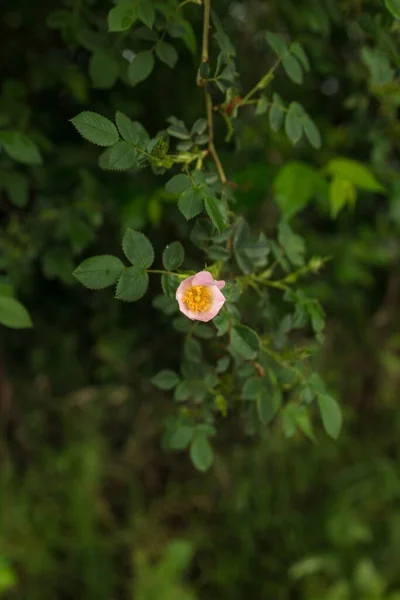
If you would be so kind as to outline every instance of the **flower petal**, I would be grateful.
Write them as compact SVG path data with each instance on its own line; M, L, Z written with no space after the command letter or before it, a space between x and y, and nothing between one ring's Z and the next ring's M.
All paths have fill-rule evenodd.
M181 283L177 289L176 294L176 301L177 299L179 305L179 309L187 316L189 316L187 312L193 312L188 310L186 306L183 302L183 298L187 290L192 286L192 282L194 278L194 276L192 276L187 278L183 281Z
M206 271L202 271L198 273L193 277L192 285L195 286L200 285L204 286L208 286L213 285L214 281L214 280L210 272Z
M208 311L201 313L196 313L194 319L204 322L207 322L213 319L219 312L226 301L226 299L220 291L216 285L212 287L212 303L210 308Z
M226 283L224 280L221 280L217 281L217 280L214 282L216 286L220 289L223 289L225 287Z

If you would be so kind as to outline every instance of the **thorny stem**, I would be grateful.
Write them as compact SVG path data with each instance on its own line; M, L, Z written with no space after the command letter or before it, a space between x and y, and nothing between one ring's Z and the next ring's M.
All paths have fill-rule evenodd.
M209 136L208 149L215 163L219 178L222 184L225 185L227 180L223 167L214 144L214 127L213 106L211 96L205 88L206 107ZM211 4L211 0L204 0L204 15L203 32L202 55L202 63L208 63L209 59L209 34L210 24Z

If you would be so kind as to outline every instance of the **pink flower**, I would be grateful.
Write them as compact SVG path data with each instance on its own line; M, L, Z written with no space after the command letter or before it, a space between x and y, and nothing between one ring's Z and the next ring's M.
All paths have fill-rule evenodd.
M212 274L206 271L201 271L195 275L187 278L180 284L176 292L176 296L181 312L191 319L207 322L214 318L219 312L226 300L220 290L225 286L225 280L218 281L213 279Z

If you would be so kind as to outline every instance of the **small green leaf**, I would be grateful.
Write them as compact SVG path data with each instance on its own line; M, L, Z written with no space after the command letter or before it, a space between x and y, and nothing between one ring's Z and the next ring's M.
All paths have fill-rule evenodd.
M280 223L278 230L278 240L292 264L296 266L303 266L304 264L305 244L303 238L294 233L287 223Z
M26 134L19 132L2 131L0 134L0 141L6 153L13 159L22 163L30 165L38 165L42 163L42 159L38 147Z
M88 111L82 112L71 120L72 123L78 131L86 140L103 147L114 145L119 139L118 131L113 123L106 118L96 113Z
M386 7L391 13L395 18L400 19L400 0L385 0L385 3Z
M25 307L17 300L11 297L1 296L0 299L0 324L12 328L19 329L32 327L32 323L31 318Z
M308 140L313 147L317 150L321 148L321 136L319 131L317 127L310 117L306 114L304 114L302 121L303 130Z
M335 219L341 210L348 204L354 207L356 200L356 190L353 184L348 180L338 177L334 177L331 182L329 188L329 199L331 211L331 216Z
M174 176L166 183L165 187L165 191L172 195L179 195L188 188L191 187L191 180L187 175L183 174L179 174Z
M252 400L257 398L262 391L263 387L263 380L259 377L253 376L246 380L244 385L242 391L241 397L245 400Z
M126 269L122 274L118 282L116 292L115 298L127 302L131 302L139 300L146 292L148 287L149 279L147 272L143 269L135 266L133 266Z
M203 472L207 471L211 467L214 458L212 448L206 436L196 435L190 446L190 456L193 464L196 469Z
M203 118L201 118L196 120L192 127L191 132L192 135L200 135L204 134L207 128L207 120Z
M137 17L135 8L131 3L125 2L121 2L116 6L109 11L108 16L108 32L118 32L127 30L131 28Z
M149 136L142 124L136 121L133 121L123 113L117 110L116 117L116 123L123 140L143 149L146 148L149 141Z
M205 198L205 205L206 211L211 220L220 234L226 229L228 222L228 214L226 205L224 200L209 196Z
M230 251L226 248L222 246L216 245L212 245L207 248L207 255L214 261L225 261L229 260L231 256Z
M150 29L152 29L154 24L155 18L155 12L154 8L152 4L149 0L139 0L139 2L137 5L137 17Z
M260 340L256 332L244 325L238 325L232 329L230 335L230 339L231 349L240 357L246 360L252 360L258 355L260 348Z
M173 432L169 440L169 448L176 450L184 450L190 443L193 437L193 428L187 425L179 425Z
M310 64L307 55L304 50L303 46L299 43L297 42L293 42L290 47L290 51L298 58L303 67L308 72L310 68Z
M258 116L265 114L267 112L269 104L267 99L265 96L261 96L257 103L256 108L255 114Z
M201 362L202 356L201 346L199 342L191 337L187 337L185 341L184 350L184 355L189 361L197 363Z
M153 52L149 50L149 51L140 52L134 57L128 68L128 79L131 85L135 86L149 77L154 67L154 57Z
M284 115L283 105L282 101L280 97L277 93L273 93L273 101L269 115L269 121L271 129L276 132L279 130L282 124Z
M284 57L282 61L282 65L286 73L291 80L297 84L301 84L303 80L303 74L302 69L298 60L293 56L293 55L289 54Z
M282 58L286 55L288 51L288 47L283 37L268 31L266 34L267 41L276 54L281 58Z
M320 176L313 168L304 163L294 161L292 162L287 162L279 171L274 181L273 186L276 203L280 209L283 217L287 219L291 218L306 206L312 200L316 185L316 181Z
M172 136L178 139L186 141L186 140L190 140L190 134L186 127L183 123L177 122L178 123L174 123L167 128L168 133Z
M95 52L91 57L89 64L89 73L94 87L98 89L109 89L113 87L117 79L119 72L119 66L117 61L104 52Z
M169 275L164 273L161 277L161 285L164 293L168 298L175 299L176 291L181 281L181 279L173 275Z
M179 268L183 262L185 253L182 245L179 241L175 241L166 247L163 253L163 264L166 269L171 271L175 270Z
M11 203L18 208L22 208L27 205L29 198L29 181L26 175L18 171L7 171L5 172L1 172L0 177L1 184L5 189Z
M330 175L339 177L348 181L358 188L367 191L384 193L386 190L375 177L367 166L357 161L345 158L337 158L330 160L325 169Z
M298 103L293 102L289 105L289 109L286 115L285 122L285 131L289 138L292 142L294 144L298 142L302 135L302 112L300 112Z
M177 386L180 380L179 376L174 371L165 369L161 371L154 376L150 381L158 388L164 390L171 390Z
M152 264L154 260L154 250L152 244L144 234L129 228L124 235L122 244L125 255L132 264L147 270Z
M157 44L155 49L157 57L168 66L172 69L174 68L177 62L178 58L178 54L174 47L169 43L165 42L161 42Z
M204 206L203 195L200 189L190 187L185 190L179 197L178 206L180 211L187 220L189 220L199 214L203 210Z
M103 289L116 283L125 268L120 259L114 256L108 255L101 255L89 258L83 261L75 270L73 274L79 282L89 289L96 290Z
M111 149L108 158L108 165L110 169L117 170L127 170L133 167L137 163L138 159L137 151L126 141L118 141Z
M328 395L323 394L319 394L317 398L318 405L324 428L328 435L334 439L337 439L342 425L342 414L339 406L335 399Z
M174 399L178 402L183 402L189 398L191 394L191 390L189 382L186 380L182 381L180 381L180 382L177 386L174 393Z

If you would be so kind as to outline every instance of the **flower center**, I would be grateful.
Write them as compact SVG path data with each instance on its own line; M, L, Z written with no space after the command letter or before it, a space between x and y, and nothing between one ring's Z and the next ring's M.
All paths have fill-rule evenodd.
M211 306L211 293L209 287L205 286L197 285L199 286L193 286L187 290L183 297L183 301L189 310L196 312L206 312Z

